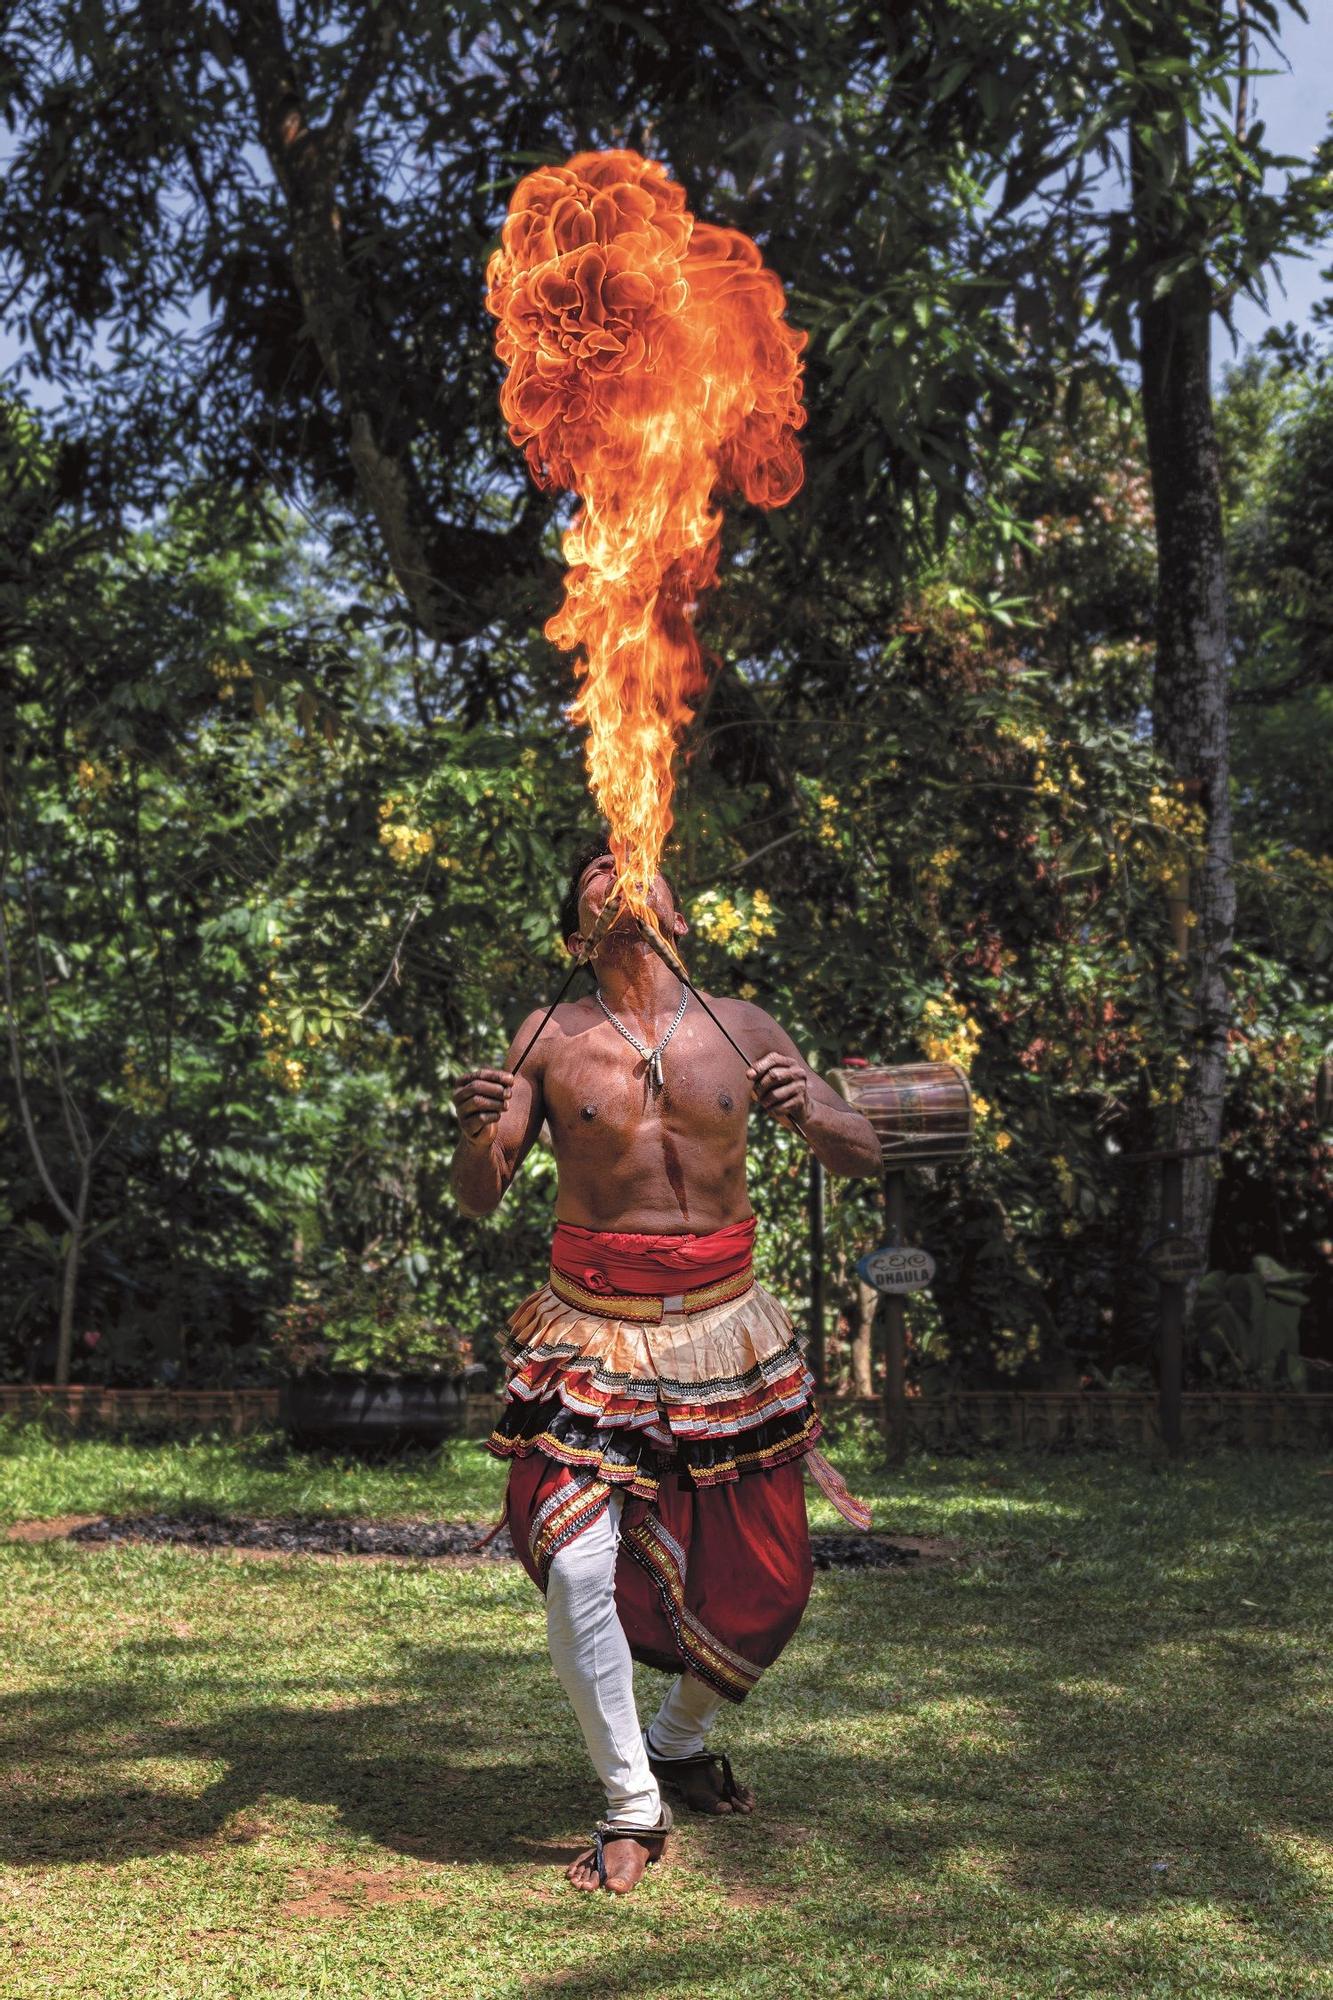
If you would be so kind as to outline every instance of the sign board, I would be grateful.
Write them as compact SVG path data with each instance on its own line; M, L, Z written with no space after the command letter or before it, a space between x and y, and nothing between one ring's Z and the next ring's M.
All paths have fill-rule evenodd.
M914 1292L928 1286L935 1273L934 1259L923 1249L911 1247L881 1247L858 1259L857 1269L862 1279L880 1293Z
M1145 1254L1144 1261L1149 1271L1162 1283L1181 1283L1205 1270L1205 1260L1198 1245L1191 1239L1181 1236L1169 1236L1152 1243Z

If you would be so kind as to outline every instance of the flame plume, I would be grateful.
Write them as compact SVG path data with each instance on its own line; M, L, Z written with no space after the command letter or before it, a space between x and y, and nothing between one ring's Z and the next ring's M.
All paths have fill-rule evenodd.
M654 922L646 900L672 820L673 753L706 677L692 618L698 594L716 581L723 495L736 494L767 508L789 503L804 478L795 432L805 423L799 357L808 336L784 323L784 287L744 233L696 221L664 167L631 150L579 153L562 166L532 171L515 188L499 248L487 266L487 308L496 317L496 350L509 372L500 393L501 410L539 488L574 490L583 504L561 542L568 569L562 606L544 627L547 637L576 653L577 694L569 715L586 726L590 784L609 825L620 891L630 912Z

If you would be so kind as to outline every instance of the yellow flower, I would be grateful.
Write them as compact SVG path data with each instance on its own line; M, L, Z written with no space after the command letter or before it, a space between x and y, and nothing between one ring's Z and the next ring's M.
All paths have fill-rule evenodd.
M112 770L95 759L84 756L80 760L76 769L76 780L81 791L102 797L115 784L115 777Z
M927 1021L927 1031L922 1038L922 1046L929 1061L957 1063L965 1069L969 1067L980 1045L981 1028L952 996L941 999L936 996L923 1003L923 1015Z
M997 1148L1002 1151L1007 1150L1012 1143L1012 1136L1007 1130L1002 1130L995 1135L994 1142Z
M404 867L412 864L417 854L430 852L434 844L432 833L426 829L417 829L403 822L392 822L380 826L379 839L390 851L391 858L395 865Z

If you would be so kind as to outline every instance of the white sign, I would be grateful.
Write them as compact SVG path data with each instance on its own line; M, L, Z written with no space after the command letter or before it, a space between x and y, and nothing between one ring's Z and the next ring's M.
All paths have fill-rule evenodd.
M915 1292L928 1286L935 1273L934 1259L923 1249L911 1247L883 1247L869 1253L858 1260L857 1268L863 1280L880 1293Z

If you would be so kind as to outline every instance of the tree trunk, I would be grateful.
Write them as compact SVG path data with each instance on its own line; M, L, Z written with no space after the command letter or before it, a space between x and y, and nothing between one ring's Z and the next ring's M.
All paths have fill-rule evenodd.
M27 1082L6 903L10 859L15 847L15 827L12 805L0 771L0 807L3 811L4 833L0 848L0 982L4 997L3 1018L8 1032L11 1066L20 1117L36 1169L47 1194L68 1231L70 1239L63 1266L55 1380L62 1385L68 1382L72 1355L73 1320L93 1168L99 1148L107 1143L120 1119L117 1112L97 1146L91 1143L84 1118L67 1085L49 998L49 984L41 943L41 931L33 901L26 863L20 856L17 878L30 929L35 963L35 983L45 1021L53 1082L72 1157L79 1171L75 1205L72 1209L58 1187L41 1140Z
M854 1276L849 1270L846 1247L839 1244L833 1252L830 1289L832 1309L831 1326L826 1332L825 1351L826 1388L829 1395L840 1396L846 1392L846 1334L851 1324L851 1301Z
M1209 374L1212 307L1210 282L1201 257L1154 300L1150 268L1138 289L1143 408L1155 510L1158 559L1153 715L1154 740L1206 817L1204 855L1186 883L1190 921L1176 932L1184 954L1174 972L1183 1052L1188 1063L1172 1129L1168 1120L1164 1144L1217 1146L1221 1131L1231 1004L1227 964L1234 928L1235 904L1229 783L1229 687L1225 561L1218 457ZM1170 214L1162 194L1150 200L1141 147L1130 144L1137 232L1148 266L1183 246L1164 234L1157 212ZM1215 1159L1185 1160L1184 1233L1207 1252L1216 1194ZM1186 134L1179 131L1178 168L1188 174Z
M420 444L413 399L402 392L413 366L383 323L346 260L336 189L355 125L394 49L401 24L400 10L387 4L367 11L359 51L323 125L312 127L307 118L303 84L289 50L279 0L238 0L235 19L238 48L252 89L258 132L290 218L292 275L309 331L339 402L351 462L362 498L376 525L400 589L421 631L436 641L454 643L484 629L502 610L532 617L554 609L560 571L541 554L546 509L529 505L505 534L442 520L435 514L418 471L413 449Z
M852 1360L853 1393L860 1398L874 1396L873 1371L873 1328L878 1301L878 1295L873 1287L858 1279L857 1288L857 1322L851 1350Z
M74 1312L91 1180L91 1162L84 1157L80 1162L80 1176L74 1213L68 1229L69 1240L64 1262L55 1379L57 1385L64 1386L69 1383L71 1372Z

